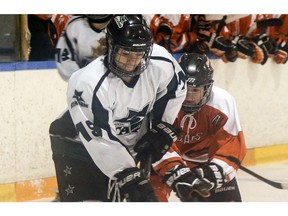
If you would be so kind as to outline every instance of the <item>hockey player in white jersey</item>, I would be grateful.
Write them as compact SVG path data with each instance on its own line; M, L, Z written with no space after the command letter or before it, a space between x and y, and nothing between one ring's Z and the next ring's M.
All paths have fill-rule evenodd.
M175 59L162 47L153 44L151 31L141 15L116 15L107 26L108 54L101 56L83 68L72 74L68 83L67 98L69 113L65 113L66 121L58 121L58 119L51 123L50 130L51 145L53 154L60 197L60 201L82 201L95 200L107 202L112 201L132 201L136 202L157 201L156 197L148 179L144 174L143 170L137 167L137 163L150 155L153 163L159 160L165 154L176 139L176 133L172 125L181 107L186 95L186 81L183 71Z
M106 27L113 16L112 14L104 14L92 15L86 14L88 15L77 15L73 16L69 19L64 31L57 42L55 58L58 71L62 79L66 81L69 79L72 73L85 66L93 60L102 55L106 52Z

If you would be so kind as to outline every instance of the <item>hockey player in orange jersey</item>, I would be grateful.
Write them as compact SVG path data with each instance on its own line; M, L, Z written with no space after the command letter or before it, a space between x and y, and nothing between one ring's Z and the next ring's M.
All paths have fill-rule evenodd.
M153 34L154 43L158 44L164 47L171 53L176 53L188 51L192 43L193 45L197 38L197 33L193 32L191 28L193 17L189 14L156 14L151 17L150 26L151 30Z
M193 198L188 195L192 193L185 193L188 197L180 197L181 201L194 201L225 202L232 201L241 202L241 197L235 176L240 165L246 153L246 147L243 134L238 116L235 100L227 91L213 85L213 69L208 58L205 54L184 53L179 61L181 66L187 77L187 93L186 98L178 115L174 124L175 127L181 129L181 133L173 148L179 152L180 158L171 151L171 157L165 157L159 162L153 165L155 170L159 175L151 175L155 190L160 201L168 201L171 190L166 184L170 185L178 197L184 193L180 190L189 190L193 185L186 185L186 188L177 186L178 179L170 176L179 166L188 165L198 178L210 183L210 187L211 197L204 198L195 194ZM159 176L164 177L159 180Z

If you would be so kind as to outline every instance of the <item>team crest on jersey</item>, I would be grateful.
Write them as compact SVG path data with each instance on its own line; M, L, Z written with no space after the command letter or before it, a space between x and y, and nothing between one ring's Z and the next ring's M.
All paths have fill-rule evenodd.
M124 22L126 22L128 20L126 16L124 15L122 16L115 16L115 18L114 19L118 27L118 28L122 28L124 24Z
M83 94L83 91L79 91L75 90L74 93L73 98L77 99L75 100L77 101L73 101L71 104L71 108L72 108L77 105L81 105L79 106L83 107L87 108L88 106L88 105L84 100L81 95Z
M144 118L148 109L148 105L141 110L143 111L137 111L130 109L128 109L128 115L126 118L115 120L114 122L116 129L118 135L128 135L132 133L138 132L138 131L140 128Z

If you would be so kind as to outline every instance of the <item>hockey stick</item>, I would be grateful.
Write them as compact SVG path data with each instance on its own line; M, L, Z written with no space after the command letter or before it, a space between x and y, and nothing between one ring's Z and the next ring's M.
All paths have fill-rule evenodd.
M141 161L140 164L140 168L144 170L144 174L145 176L148 180L150 179L151 169L152 162L152 158L151 154L150 154L145 161Z
M272 19L260 20L252 24L248 31L247 30L246 36L249 37L252 32L256 29L261 29L273 26L278 26L278 27L282 25L283 24L283 20L279 18L270 18Z
M140 161L140 168L143 169L145 177L149 180L150 178L152 162L152 156L153 155L149 154L145 161ZM151 113L149 113L147 125L148 130L150 130L152 127L152 120L153 114Z
M269 185L274 187L280 189L288 190L288 183L281 183L272 181L261 176L247 168L241 165L238 167L243 171L262 181L268 184Z
M219 23L216 31L212 33L212 35L211 36L208 45L209 43L209 47L211 47L213 43L214 42L216 37L219 36L220 33L223 28L226 24L227 15L224 15L221 20L219 20L212 22L212 26L214 24L215 26L218 22Z

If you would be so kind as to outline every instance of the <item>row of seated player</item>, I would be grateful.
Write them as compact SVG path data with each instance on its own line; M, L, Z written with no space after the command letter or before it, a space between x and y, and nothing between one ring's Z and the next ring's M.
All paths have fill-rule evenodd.
M269 58L273 58L277 64L286 64L288 48L287 44L288 24L288 19L286 14L274 14L222 15L176 14L144 14L153 34L154 42L164 47L170 52L177 56L177 53L190 52L204 53L213 58L220 58L225 62L235 62L238 58L247 59L252 62L264 65ZM29 60L33 61L54 60L58 41L65 26L68 22L68 19L76 19L75 16L59 14L55 15L32 15L28 15L29 29L31 33L30 51ZM86 30L92 32L89 37L86 54L87 58L85 64L98 56L97 51L98 29L95 33L87 17L81 22L74 20L75 25L85 25L90 29ZM78 37L87 37L87 35L75 34L76 28L69 31ZM76 45L75 53L80 50L80 45ZM103 44L101 41L101 49L104 50ZM67 34L68 38L72 39L68 32ZM95 42L93 46L90 41ZM83 30L82 26L78 31ZM83 62L78 62L78 64L83 64Z

